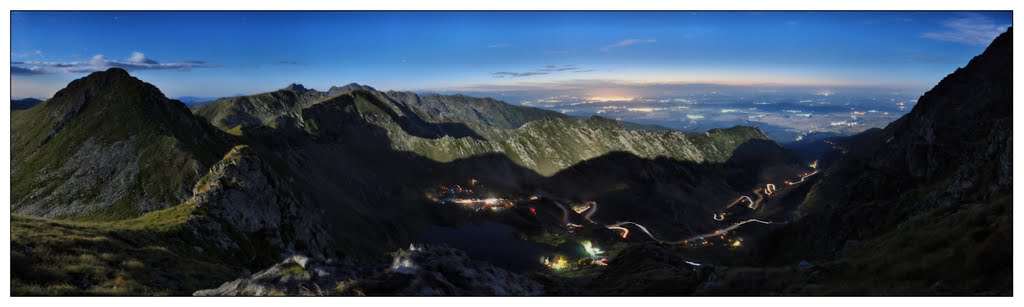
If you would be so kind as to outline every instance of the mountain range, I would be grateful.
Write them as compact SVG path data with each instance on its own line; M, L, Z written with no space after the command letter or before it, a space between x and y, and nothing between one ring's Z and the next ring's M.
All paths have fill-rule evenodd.
M295 83L274 92L218 99L192 108L116 67L74 80L48 100L11 115L12 294L21 295L85 294L102 295L320 295L534 295L937 294L1005 295L1011 292L1011 160L1012 32L1006 32L984 52L923 95L912 112L887 126L850 137L824 137L812 146L783 148L757 128L740 126L694 134L598 117L580 118L486 98L378 90L354 83L320 92ZM591 242L609 247L607 265L580 266L569 272L513 272L446 246L408 246L426 228L450 224L464 213L474 221L487 217L473 213L440 210L434 195L456 184L474 189L480 198L529 199L528 205L495 215L493 220L513 226L526 241ZM744 244L704 248L665 242L687 237L714 238L724 224L741 219L765 221L763 226L734 228ZM643 227L627 238L602 225L626 221ZM590 202L595 213L569 212L562 204ZM723 211L749 193L750 210ZM780 192L766 195L765 182L777 182Z

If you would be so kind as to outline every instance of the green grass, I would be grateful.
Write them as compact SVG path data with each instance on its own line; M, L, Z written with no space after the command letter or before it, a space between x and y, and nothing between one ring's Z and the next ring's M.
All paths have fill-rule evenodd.
M987 294L1010 293L1012 265L1012 198L1008 196L989 202L962 207L937 208L907 222L903 227L847 251L834 265L839 276L861 281L858 285L876 293L884 288L889 294L914 293L927 289L937 282L942 281L949 292L936 294L974 294L975 289L987 289Z
M236 125L235 127L228 130L226 130L226 133L237 136L242 136L243 134L243 129L242 131L243 126L241 125Z
M16 296L59 295L188 295L196 289L215 287L221 283L237 277L241 268L210 252L198 253L195 246L203 246L185 227L184 222L197 211L190 203L168 208L132 219L110 222L59 221L32 217L12 216L12 262L11 293Z
M83 86L101 87L103 92L87 98L77 114L70 111L77 101L75 94L56 97L39 106L12 117L12 145L11 200L16 211L23 206L31 206L43 209L66 205L76 201L97 207L65 216L93 220L114 220L138 217L146 211L138 204L148 202L158 209L177 205L188 195L193 182L229 148L225 139L211 126L196 127L205 124L203 119L194 116L182 105L162 97L154 97L158 92L155 88L138 80L109 76L117 80L103 83L100 77L91 75L75 81L86 85L68 85L71 91L84 91ZM104 179L111 174L91 174L79 177L94 161L86 160L84 165L67 165L86 143L107 150L117 143L127 148L112 163L136 165L138 169L134 176L129 176L122 194L114 199L105 199L101 194ZM52 114L74 114L57 133L48 138L60 120ZM77 186L69 186L66 180L56 180L73 176L94 182L80 182ZM56 197L42 204L38 195L32 199L33 192ZM59 170L62 166L70 169Z

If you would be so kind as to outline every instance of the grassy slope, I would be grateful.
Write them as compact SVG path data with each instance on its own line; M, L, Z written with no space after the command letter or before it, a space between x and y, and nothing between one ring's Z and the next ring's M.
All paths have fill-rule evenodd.
M666 157L684 161L725 163L736 148L748 140L763 138L757 130L740 127L722 130L715 130L706 134L694 134L675 131L649 131L628 129L620 122L595 117L587 119L569 118L565 119L551 118L534 121L516 129L504 129L484 127L475 127L478 131L486 129L489 140L445 137L436 139L422 138L405 133L396 125L386 122L377 122L387 129L394 149L413 152L436 161L445 162L490 153L503 153L516 163L548 176L583 161L616 151L625 151L644 158Z
M189 295L193 290L215 286L238 276L241 268L226 265L221 256L207 252L199 254L194 247L201 246L183 224L191 216L198 213L193 205L183 204L131 219L111 222L61 221L13 215L11 248L12 252L11 295Z
M1007 196L990 202L975 204L961 208L954 206L936 208L907 222L898 229L846 251L834 264L831 283L844 285L843 293L890 294L919 294L923 291L935 291L937 295L994 294L1011 294L1012 250L1012 196ZM971 289L991 289L991 293L973 293Z
M99 210L83 213L86 219L112 220L136 217L146 212L139 203L152 202L159 208L172 206L184 200L193 184L228 148L213 128L194 116L180 102L168 100L154 87L125 74L121 76L108 72L99 72L73 82L69 87L37 107L23 111L12 117L12 148L11 199L15 209L39 201L32 198L33 192L44 191L41 195L53 195L53 191L62 190L54 200L42 206L58 206L74 202L103 204ZM65 165L86 142L91 142L101 148L108 148L119 142L130 144L128 159L137 159L138 175L126 184L123 196L108 204L102 199L101 188L105 183L97 181L83 186L67 187L64 180L53 180L60 178L77 177L90 171L98 161L86 160L84 165ZM64 115L80 87L93 87L111 95L87 96L85 105L62 129L46 142L47 136L59 120L54 114ZM102 81L109 77L114 81Z

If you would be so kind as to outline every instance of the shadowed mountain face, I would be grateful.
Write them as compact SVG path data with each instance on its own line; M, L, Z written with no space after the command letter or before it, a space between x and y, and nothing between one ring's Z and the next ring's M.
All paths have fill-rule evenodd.
M830 273L816 281L837 294L937 294L998 295L1010 293L1012 258L1011 242L1012 125L1011 108L1012 86L1012 30L997 37L984 53L950 75L921 97L913 111L881 130L872 130L837 143L842 152L815 183L798 209L800 219L760 242L770 263L794 263L803 259L821 259Z

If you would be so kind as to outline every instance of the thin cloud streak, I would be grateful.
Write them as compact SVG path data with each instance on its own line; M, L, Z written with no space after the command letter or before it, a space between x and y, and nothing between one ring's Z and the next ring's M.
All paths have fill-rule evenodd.
M652 38L648 39L637 39L629 39L623 40L613 44L604 46L599 49L603 52L608 52L615 48L619 48L634 45L640 43L655 43L657 40Z
M550 74L547 72L495 72L491 73L493 77L498 78L514 78L531 76L538 75L543 75Z
M540 75L546 75L561 72L588 72L594 70L583 70L571 64L569 65L547 65L542 68L534 70L522 72L512 72L504 71L491 73L492 77L497 78L516 78Z
M987 45L997 36L1006 30L1011 24L999 24L991 19L981 15L975 15L967 17L948 20L942 24L947 29L944 31L923 33L922 36L929 39L967 44L971 45L982 46Z
M13 66L11 68L11 75L34 75L47 74L47 72L37 67L25 68Z
M102 55L95 55L87 61L57 62L41 61L22 61L12 62L12 74L16 68L43 73L76 73L100 71L112 68L120 68L131 71L148 70L168 70L189 71L194 68L204 68L219 67L219 65L210 64L204 61L190 60L168 63L161 63L153 59L149 58L144 54L140 52L133 52L129 58L121 60L111 60L107 59Z

